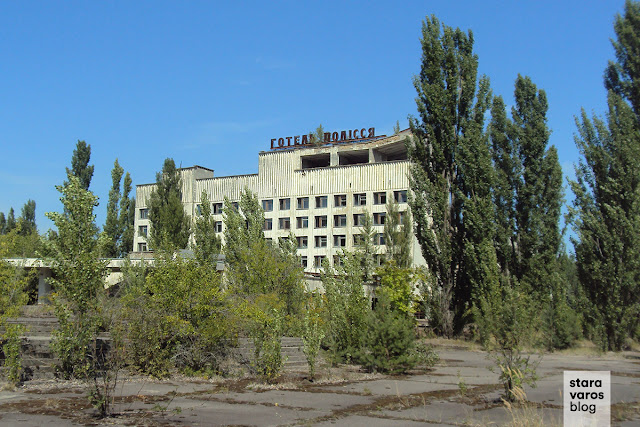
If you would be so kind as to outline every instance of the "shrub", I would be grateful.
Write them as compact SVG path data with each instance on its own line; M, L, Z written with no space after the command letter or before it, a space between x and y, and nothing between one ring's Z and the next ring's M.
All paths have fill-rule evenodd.
M400 312L392 310L388 300L382 299L378 303L375 309L367 316L362 348L359 354L359 360L364 367L370 371L374 371L397 374L406 372L415 366L418 362L418 356L415 350L415 332L413 319Z
M272 294L258 296L255 301L248 308L248 332L254 343L254 356L253 367L256 373L265 381L270 382L279 376L283 363L281 352L281 341L282 335L285 305L276 295Z
M325 335L323 317L323 311L324 307L322 295L314 292L308 295L304 313L302 337L304 347L303 351L306 357L309 367L309 374L312 379L315 375L315 369L317 357L318 356L322 341Z
M485 347L501 372L499 378L504 387L505 397L508 401L513 401L516 397L514 391L525 383L534 386L537 379L536 368L539 363L539 358L535 358L529 353L524 353L524 344L535 346L534 335L535 326L538 322L535 316L535 306L528 293L522 292L517 284L501 283L500 287L488 290L487 294L480 299L480 307L474 308L477 325Z
M132 366L145 373L158 377L165 377L174 366L191 372L204 371L217 371L221 360L229 346L233 345L235 334L229 315L230 311L226 294L222 289L220 276L212 264L202 264L193 259L173 258L167 254L158 254L154 268L147 273L144 266L126 268L125 273L125 285L122 290L123 306L126 322L125 336L130 345L128 358Z

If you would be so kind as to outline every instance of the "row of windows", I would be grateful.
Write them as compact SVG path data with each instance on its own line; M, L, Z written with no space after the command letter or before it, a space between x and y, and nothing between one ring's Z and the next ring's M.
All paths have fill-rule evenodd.
M342 214L333 216L333 228L345 228L347 225L347 215ZM327 228L328 223L328 219L326 215L314 216L314 228L318 229ZM278 218L278 230L291 230L291 219L288 217ZM309 228L309 216L303 216L301 217L296 217L296 229L302 229ZM373 213L373 225L384 225L386 220L386 212ZM364 226L365 214L353 214L353 226ZM273 219L267 218L264 222L263 230L268 231L273 230ZM146 238L148 234L148 225L142 225L138 227L138 234ZM223 231L223 221L215 221L214 226L215 232L220 233ZM404 219L404 212L399 212L400 218L399 223L403 225Z
M373 205L381 205L386 204L387 200L387 192L375 192L373 195ZM353 195L353 206L365 206L367 202L367 193L358 193ZM347 194L334 195L334 207L347 207ZM407 203L407 190L393 191L394 200L398 203ZM315 208L328 208L328 196L315 196ZM309 209L309 197L297 197L297 210L303 210ZM291 206L291 198L282 198L278 200L279 206L279 210L290 210ZM264 212L272 212L274 206L273 199L266 199L261 202ZM223 202L213 202L211 208L212 214L223 214ZM149 210L143 207L139 212L140 219L148 219ZM201 215L202 206L199 204L196 206L197 214ZM238 210L238 202L231 202L231 205Z
M338 214L333 216L333 228L339 228L347 227L347 214ZM328 227L328 217L325 215L319 215L314 217L314 228L320 229ZM278 219L278 230L291 230L291 217L282 217ZM296 218L296 229L304 229L309 228L309 216L300 216ZM386 221L386 212L378 212L373 214L373 225L384 225ZM353 220L353 226L358 227L364 225L365 217L364 213L352 214ZM268 231L273 229L273 218L265 218L263 230ZM403 225L405 213L400 211L399 216L399 223Z
M314 268L321 268L323 263L326 256L324 255L315 255L314 258ZM334 266L342 265L343 259L340 255L334 255L333 260ZM301 265L304 269L308 267L308 256L301 256L300 259ZM147 243L138 243L138 252L146 252L148 249ZM379 254L375 255L376 264L382 265L384 261L384 256ZM346 236L334 236L334 240L336 238L346 238ZM306 239L306 237L303 238Z
M328 236L314 236L314 248L327 248ZM333 235L333 247L346 247L347 237L346 235ZM309 236L298 236L296 239L298 249L305 249L309 247ZM374 245L385 245L384 233L377 233L374 237ZM361 241L362 237L361 235L353 235L353 241L354 245L358 245Z
M327 257L324 255L316 255L313 259L313 268L321 268L324 261ZM380 266L384 264L385 259L384 255L378 254L374 256L374 258L376 265ZM339 255L333 255L333 265L336 266L343 265L343 258ZM308 268L308 258L309 257L305 256L300 257L301 266L304 268Z
M347 207L347 194L333 195L333 207ZM375 192L373 195L373 205L382 205L387 203L387 192ZM365 206L367 202L367 193L358 193L353 195L353 206ZM296 209L303 210L309 209L310 197L298 197L296 200ZM393 191L394 200L398 203L407 203L407 190ZM315 208L328 208L328 196L315 196ZM278 200L279 210L287 210L291 209L291 198L282 198ZM274 208L274 199L266 199L261 201L264 212L271 212Z

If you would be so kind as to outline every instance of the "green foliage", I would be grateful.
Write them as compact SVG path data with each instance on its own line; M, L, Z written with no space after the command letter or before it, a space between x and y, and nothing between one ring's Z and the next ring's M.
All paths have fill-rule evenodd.
M157 251L173 251L177 249L183 249L187 247L190 234L190 221L182 206L182 184L179 173L175 166L173 159L167 158L164 162L162 171L156 174L156 184L147 202L149 209L149 219L151 223L150 236L150 243L152 248Z
M413 319L405 314L392 309L388 301L384 298L380 298L375 308L367 314L362 340L362 346L357 358L366 370L398 374L407 372L418 363L418 357L415 348L415 332Z
M122 255L119 250L121 242L124 224L119 216L121 210L119 204L121 199L120 190L120 183L124 171L116 159L113 163L113 168L111 171L111 190L109 190L109 200L107 204L107 218L104 227L104 232L106 233L108 240L105 250L104 256L110 258L120 257Z
M258 296L253 303L249 305L247 319L249 336L252 338L254 346L254 357L253 366L257 374L265 381L271 382L278 377L282 368L284 362L281 354L281 339L283 334L284 310L284 305L277 295L271 294L267 294Z
M533 293L543 316L541 326L547 339L545 344L549 349L569 346L575 339L575 328L571 323L578 320L567 298L567 282L562 278L559 254L561 238L559 227L560 210L562 202L562 174L555 147L547 148L550 132L546 123L547 101L545 92L537 88L530 78L518 76L515 83L515 104L511 111L512 120L508 120L502 98L495 98L492 107L492 118L489 129L495 175L493 198L495 221L495 257L500 270L492 269L486 277L486 290L496 286L498 280L506 286L512 286L517 282L521 284L523 292ZM473 303L481 311L477 298ZM475 258L470 258L467 263L473 263ZM484 257L488 259L491 255L487 253Z
M31 274L25 274L22 270L11 265L2 259L6 256L6 249L0 247L0 326L4 331L0 337L2 344L2 351L4 355L4 365L7 371L6 376L8 381L12 384L18 384L21 380L22 369L21 348L22 341L21 336L24 332L24 326L7 323L6 319L19 316L22 306L26 304L28 300L28 296L26 290ZM13 230L11 233L15 234L15 230Z
M315 132L310 134L310 142L312 145L319 146L323 145L325 139L323 126L321 124L316 128Z
M196 258L202 263L215 263L218 255L221 251L222 242L215 229L215 222L211 212L211 204L204 189L201 194L200 205L201 207L200 216L194 220L193 231L194 229L194 239L193 248Z
M9 232L14 229L15 229L17 224L16 222L15 215L13 207L11 207L8 213L7 220L6 219L5 233Z
M52 269L55 277L51 282L55 290L53 297L54 310L59 321L59 327L54 333L53 347L57 354L61 364L61 374L66 377L88 378L92 375L97 375L95 364L96 358L95 354L97 335L101 325L99 296L104 293L104 278L106 274L106 262L100 259L97 231L93 209L97 204L97 197L83 187L77 177L70 175L69 180L65 185L55 187L62 193L63 213L47 212L46 216L54 222L58 230L57 238L49 242L48 252L52 254Z
M323 266L322 281L324 286L326 303L325 316L326 331L325 344L328 348L331 363L336 364L343 361L349 362L353 360L361 347L361 338L365 327L366 317L369 310L369 298L365 295L364 288L365 280L368 274L363 272L364 252L344 252L340 254L341 261L332 268L327 261Z
M439 355L434 350L433 346L427 345L421 342L417 341L415 344L415 352L417 359L417 365L422 366L426 368L430 368L434 366L440 359Z
M229 201L225 199L224 222L224 232L225 242L224 251L227 267L225 277L229 287L233 292L246 297L272 293L279 296L285 304L285 314L291 317L299 312L304 296L303 272L297 257L294 241L291 237L273 244L266 241L263 234L264 214L255 195L246 189L242 194L239 204L240 210L234 209Z
M5 330L2 336L2 352L4 355L4 364L6 371L7 369L6 377L9 383L14 384L19 384L22 379L22 360L21 353L22 339L21 335L24 333L24 329L23 325L9 324L4 325Z
M395 135L399 133L400 133L400 126L399 121L396 121L396 123L393 127L393 134Z
M574 138L583 157L576 169L576 181L570 183L575 197L572 212L577 238L574 242L578 275L588 302L584 323L590 326L589 332L604 350L620 350L625 347L627 338L636 334L640 323L640 236L637 231L640 224L640 117L638 89L640 82L640 72L637 66L638 59L640 6L637 2L626 1L624 16L617 16L614 26L616 39L613 43L616 53L617 62L610 62L605 74L605 86L608 90L608 111L604 120L596 117L591 120L583 109L580 119L576 119L579 134Z
M384 236L386 248L386 258L387 262L391 260L399 267L407 268L411 266L412 261L411 252L411 248L413 241L413 227L409 210L405 211L402 221L397 202L394 200L386 204L386 220L384 226Z
M118 248L118 252L120 257L126 256L133 248L134 227L135 217L135 198L129 198L129 195L132 189L132 180L128 171L124 178L122 196L120 200L120 228L122 231L121 237Z
M18 225L4 235L0 235L0 253L4 253L6 257L19 258L23 258L34 257L43 250L43 240L36 230L26 234L22 230L23 223L18 223Z
M219 365L229 346L233 345L235 334L233 319L226 294L221 287L221 278L214 266L200 263L193 259L171 258L166 254L159 253L152 270L143 265L128 265L125 270L125 283L122 289L123 308L127 326L123 332L128 340L128 355L131 365L142 372L158 377L166 376L173 366L194 371L210 370L217 373Z
M438 294L437 315L442 333L450 337L464 322L470 300L482 293L487 272L492 270L490 251L493 237L491 195L492 171L487 137L484 132L484 118L491 97L488 79L483 77L477 85L477 56L473 52L473 35L460 30L441 25L434 16L422 24L422 64L420 74L413 79L418 94L417 103L419 118L411 118L410 125L414 136L408 145L409 158L412 162L410 177L411 196L410 203L415 223L415 232L424 257L432 272L432 289Z
M18 220L18 224L20 228L19 234L26 236L32 234L37 233L36 223L35 218L36 204L34 200L29 199L22 208L21 215Z
M392 309L408 316L412 315L415 311L414 302L414 290L419 284L421 277L419 273L410 268L397 266L393 260L386 263L376 271L380 280L380 285L376 290L376 295L387 301Z
M536 368L539 361L529 353L525 353L525 346L536 346L535 338L536 310L537 306L530 293L523 292L518 285L510 286L503 282L500 286L489 290L485 296L480 299L478 306L474 308L476 320L481 339L496 364L501 369L500 380L504 387L506 400L513 401L515 397L514 390L525 383L534 386L537 379Z
M626 0L624 16L617 15L614 24L614 30L616 34L616 39L612 41L615 52L616 62L610 60L605 71L605 88L615 93L627 101L631 107L636 117L640 117L640 74L640 70L638 54L640 47L640 38L638 32L638 24L640 17L640 5L637 1Z
M310 377L314 379L317 358L321 347L322 341L326 335L324 321L324 303L323 296L318 293L314 292L307 295L306 303L304 308L302 337L303 343L303 351L306 357L308 364Z
M66 168L67 178L70 182L70 176L75 176L79 181L81 188L88 191L94 171L94 165L89 165L91 153L91 146L82 140L78 140L71 159L71 169ZM63 184L67 185L68 181Z
M555 147L547 148L550 132L546 125L546 114L548 106L545 92L537 88L528 77L518 76L515 86L515 106L512 113L513 119L513 142L518 151L522 173L516 185L516 222L517 230L514 238L517 243L515 265L513 269L518 279L525 282L541 295L560 292L556 278L554 274L557 269L557 259L560 242L559 221L562 202L562 173Z

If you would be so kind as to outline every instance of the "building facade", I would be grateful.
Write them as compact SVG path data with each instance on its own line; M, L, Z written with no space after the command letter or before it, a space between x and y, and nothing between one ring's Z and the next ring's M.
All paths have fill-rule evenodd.
M365 212L369 212L373 220L379 257L382 261L385 252L384 231L387 201L396 200L403 215L408 210L407 199L409 184L409 163L404 141L409 134L408 130L392 136L370 137L356 141L325 144L321 146L299 145L273 149L259 154L258 174L216 177L213 170L198 166L181 169L183 205L186 213L192 218L199 214L200 196L204 189L212 204L212 213L216 222L216 230L223 236L224 227L223 220L224 197L237 204L243 190L247 188L257 195L265 212L264 234L267 239L275 239L295 234L302 263L307 273L317 273L325 257L332 263L339 251L353 249L359 234ZM136 210L134 244L134 252L144 252L149 250L147 238L151 225L148 218L147 201L155 184L144 184L136 187ZM425 265L418 244L414 236L412 251L414 265Z

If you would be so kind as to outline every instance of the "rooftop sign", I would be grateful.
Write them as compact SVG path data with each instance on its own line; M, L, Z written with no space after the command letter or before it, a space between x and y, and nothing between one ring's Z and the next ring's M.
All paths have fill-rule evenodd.
M328 132L324 133L324 139L320 144L338 143L361 140L375 137L375 128L373 127L367 128L369 129L364 128L338 132ZM271 138L271 149L278 149L313 145L312 141L313 133L308 134L284 137L276 138Z

